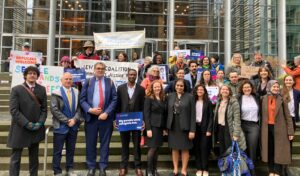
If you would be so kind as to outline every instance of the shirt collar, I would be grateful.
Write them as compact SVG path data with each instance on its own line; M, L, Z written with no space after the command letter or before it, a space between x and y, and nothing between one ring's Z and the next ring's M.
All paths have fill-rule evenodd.
M36 86L35 82L33 85L28 83L29 82L25 81L26 85L30 88L31 88Z
M136 82L133 87L129 87L127 82L127 88L130 89L135 89L136 85Z

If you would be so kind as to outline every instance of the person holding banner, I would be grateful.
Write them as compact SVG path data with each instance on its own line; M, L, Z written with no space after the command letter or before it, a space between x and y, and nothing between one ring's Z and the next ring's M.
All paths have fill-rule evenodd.
M208 93L204 85L198 84L195 88L193 92L196 104L196 132L194 142L194 147L196 159L195 158L197 171L195 176L207 176L209 175L208 170L208 162L210 141L210 137L212 133L213 119L213 106L209 98Z
M133 69L128 69L128 82L117 87L117 108L116 112L118 113L139 112L143 112L144 106L145 89L141 86L136 83L137 71ZM129 149L130 137L133 141L134 151L134 161L135 169L136 176L142 176L143 174L141 168L141 150L140 146L141 136L141 130L131 130L129 131L120 131L121 140L122 146L121 150L122 156L119 173L119 176L125 176L127 173L128 164L129 156ZM115 125L116 129L119 127Z
M61 79L62 86L58 89L54 90L51 96L51 102L50 106L51 112L53 116L53 125L54 129L53 136L53 160L52 164L54 173L54 175L58 176L62 176L61 162L62 152L65 142L66 144L66 166L67 176L76 176L73 170L73 163L78 130L80 124L81 118L81 110L79 102L79 91L75 88L71 87L73 83L72 75L65 71Z
M64 69L72 68L71 67L71 61L69 57L67 56L63 56L60 61L60 66L64 67Z
M168 114L166 126L168 130L168 142L169 146L172 150L173 170L173 175L178 176L178 164L180 156L179 155L181 150L182 167L181 172L181 176L187 176L187 170L189 158L189 151L193 146L193 140L195 136L196 126L196 117L195 104L194 97L190 93L186 92L186 88L184 83L184 79L178 79L175 83L175 88L176 92L174 92L168 95L167 102L168 105L167 110Z
M83 46L84 52L78 56L78 59L85 59L100 60L100 57L96 54L94 52L94 47L95 49L93 42L91 41L86 41Z
M147 133L146 143L148 147L147 161L147 165L146 176L159 176L157 169L158 151L160 146L162 146L163 142L163 136L165 127L166 117L166 107L165 96L163 90L162 84L157 80L156 80L151 83L150 91L147 94L145 99L144 110L144 117Z
M30 66L25 69L23 74L25 82L12 88L10 96L10 101L9 106L12 119L7 142L7 147L12 148L11 159L10 157L9 176L18 176L20 171L21 157L23 148L27 147L29 152L29 171L31 176L38 176L39 160L39 144L45 137L45 129L44 124L46 120L47 116L47 100L46 89L41 85L37 84L37 80L40 75L40 72L38 68L34 66Z
M270 63L271 62L267 62L269 61L263 59L263 54L258 50L259 51L255 51L254 54L254 60L250 65L250 66L259 67L267 67L270 71L273 76L274 76L274 72L272 67Z
M113 128L113 124L114 114L117 103L117 96L116 89L114 83L111 79L104 76L105 75L106 65L102 62L97 62L94 66L94 76L86 81L83 86L80 96L80 102L83 112L83 116L85 119L85 125L86 147L86 156L88 171L88 176L94 176L96 167L97 143L97 139L99 135L100 141L100 159L99 164L100 172L100 176L106 176L106 169L108 165L109 150L109 146L111 138Z
M241 75L241 67L246 65L244 64L242 56L240 53L234 53L228 66L226 72L227 73L226 77L229 78L229 73L233 72L237 72L238 75Z

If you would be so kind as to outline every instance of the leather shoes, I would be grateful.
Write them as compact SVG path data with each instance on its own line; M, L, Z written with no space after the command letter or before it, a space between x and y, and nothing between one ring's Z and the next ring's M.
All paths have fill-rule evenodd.
M120 169L119 172L119 176L126 176L127 172L127 169Z
M89 169L88 172L87 176L95 176L95 169Z
M136 176L143 176L143 173L141 169L137 169L135 170Z
M99 176L106 176L106 170L105 169L101 170L103 169L100 169L99 174Z

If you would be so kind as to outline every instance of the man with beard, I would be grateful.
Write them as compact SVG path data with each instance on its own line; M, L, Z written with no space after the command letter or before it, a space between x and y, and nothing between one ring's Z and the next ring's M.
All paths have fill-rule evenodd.
M198 82L200 81L200 74L197 74L197 72L198 66L196 61L190 61L189 64L189 68L190 72L184 76L184 79L189 81L191 89L193 89L197 83Z

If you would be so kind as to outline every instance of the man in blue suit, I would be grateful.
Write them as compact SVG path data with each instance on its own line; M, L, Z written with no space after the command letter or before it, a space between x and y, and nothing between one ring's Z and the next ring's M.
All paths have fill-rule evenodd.
M96 163L97 147L96 149L98 134L100 139L100 160L99 162L100 176L106 176L106 169L108 164L109 150L109 146L111 138L113 127L113 118L114 111L116 107L117 101L117 95L115 87L113 82L111 79L104 76L105 74L106 65L102 62L99 62L94 65L94 77L88 80L84 83L80 97L80 102L85 120L86 146L86 156L88 171L88 176L95 176Z

